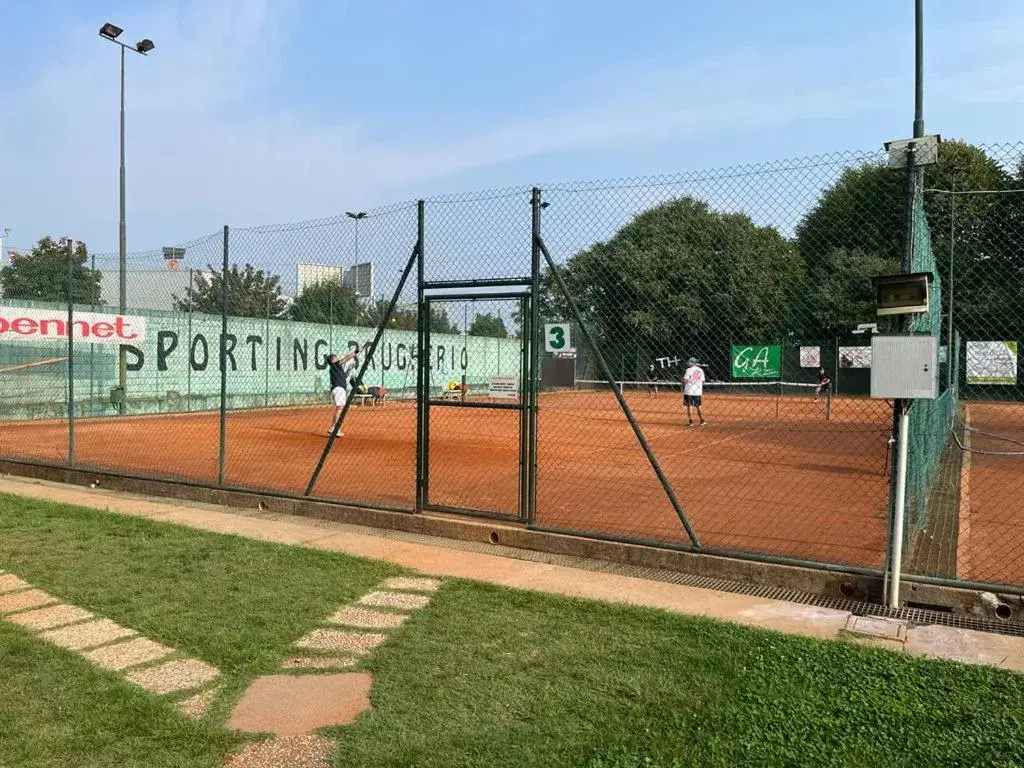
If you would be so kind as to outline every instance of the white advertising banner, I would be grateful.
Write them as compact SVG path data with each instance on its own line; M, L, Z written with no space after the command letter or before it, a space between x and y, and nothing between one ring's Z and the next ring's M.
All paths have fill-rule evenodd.
M0 306L0 343L17 343L36 344L49 341L68 341L67 311ZM146 340L147 317L75 311L72 318L74 342L111 345L129 344L137 346Z

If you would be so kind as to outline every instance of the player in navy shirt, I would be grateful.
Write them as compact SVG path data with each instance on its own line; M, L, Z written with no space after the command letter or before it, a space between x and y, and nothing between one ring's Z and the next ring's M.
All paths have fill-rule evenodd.
M328 434L333 433L335 426L339 419L346 403L350 380L358 365L357 358L360 350L357 345L352 351L339 358L337 354L333 353L328 357L328 365L331 389L330 394L335 409ZM343 436L344 433L339 431L338 436Z

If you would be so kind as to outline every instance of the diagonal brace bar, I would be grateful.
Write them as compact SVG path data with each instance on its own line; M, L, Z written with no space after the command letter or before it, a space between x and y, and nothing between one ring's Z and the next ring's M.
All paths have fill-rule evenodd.
M643 432L613 378L601 351L583 318L557 266L551 256L542 238L538 236L537 243L561 291L565 297L574 318L579 325L598 363L602 376L608 381L616 398L636 436L667 496L688 535L695 550L700 550L701 544L679 502L667 477L664 473Z
M362 364L356 378L355 388L360 384L384 331L394 311L409 276L421 253L421 243L418 239L408 260L400 280L396 287L387 310L378 327L375 336L368 349L363 350L364 355ZM328 456L341 429L354 398L348 397L341 413L330 434L317 464L311 476L304 493L306 497L311 495Z

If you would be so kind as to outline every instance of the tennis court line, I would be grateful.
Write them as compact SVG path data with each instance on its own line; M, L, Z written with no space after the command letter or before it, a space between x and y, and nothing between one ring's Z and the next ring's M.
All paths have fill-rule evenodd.
M955 571L957 578L968 578L970 569L970 553L969 549L971 504L970 497L971 445L971 432L968 428L963 431L963 441L959 506L958 515L958 526ZM965 405L964 422L966 427L970 427L970 405Z
M749 430L696 446L677 451L666 451L661 449L656 453L659 457L663 455L679 456L696 451L705 449L712 446L738 439L757 432L764 431L767 429L762 427ZM698 426L692 429L700 429Z

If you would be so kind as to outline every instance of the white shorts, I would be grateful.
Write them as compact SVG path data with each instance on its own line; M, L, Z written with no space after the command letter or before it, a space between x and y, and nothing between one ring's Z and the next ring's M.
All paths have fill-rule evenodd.
M347 397L347 393L344 387L336 387L331 390L331 396L333 403L336 407L344 407Z

